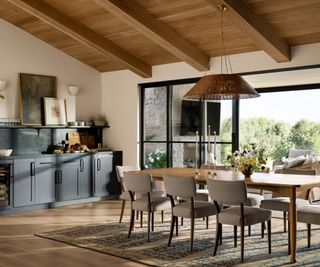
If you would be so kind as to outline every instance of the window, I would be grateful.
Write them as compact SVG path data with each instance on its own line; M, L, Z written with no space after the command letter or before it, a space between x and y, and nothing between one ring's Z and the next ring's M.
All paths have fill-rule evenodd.
M192 79L184 81L175 81L160 83L141 85L142 110L141 127L142 136L141 143L141 154L140 156L143 168L180 167L195 167L195 157L196 143L195 132L199 131L199 140L200 161L196 164L206 164L209 158L207 152L208 132L208 124L212 130L210 136L212 144L215 137L216 140L216 147L217 163L224 163L228 154L232 151L232 147L231 128L227 128L232 124L232 101L197 101L184 99L183 97L192 87L198 79Z

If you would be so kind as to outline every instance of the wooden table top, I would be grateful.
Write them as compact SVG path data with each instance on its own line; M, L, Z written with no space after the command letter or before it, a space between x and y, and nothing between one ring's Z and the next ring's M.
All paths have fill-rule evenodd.
M320 176L310 175L281 174L269 173L253 173L250 179L246 179L247 186L254 185L281 187L302 187L306 186L310 187L311 185L318 186L320 185ZM131 171L134 173L146 173L151 174L154 180L163 180L163 175L174 176L194 176L197 182L205 184L207 179L235 180L244 180L244 176L241 172L223 171L216 171L217 175L212 175L208 174L209 170L207 169L198 169L199 174L197 176L195 173L195 169L187 168L164 168L160 169L148 169L140 171Z

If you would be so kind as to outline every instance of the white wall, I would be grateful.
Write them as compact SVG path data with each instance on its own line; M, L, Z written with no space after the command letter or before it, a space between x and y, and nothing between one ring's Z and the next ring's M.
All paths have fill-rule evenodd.
M105 145L118 150L123 150L124 154L124 164L139 164L139 99L138 84L143 83L197 77L205 75L197 71L185 63L174 63L172 64L161 65L153 67L153 77L144 79L127 70L104 73L102 75L102 93L101 104L102 112L107 118L110 124L111 128L104 131L104 139ZM308 65L320 64L320 43L315 44L292 47L292 58L291 62L281 63L277 63L264 52L245 53L231 56L232 67L234 72L242 72L271 69ZM210 72L215 73L219 72L219 58L212 58L211 63Z
M0 47L0 79L8 80L9 86L1 93L5 96L4 100L0 99L0 118L19 118L19 73L27 73L57 76L57 93L59 97L66 98L67 102L68 120L72 121L76 119L85 119L101 113L101 74L97 71L38 39L24 31L0 19L0 32L1 36ZM80 92L77 97L71 96L67 93L67 86L72 84L80 86Z

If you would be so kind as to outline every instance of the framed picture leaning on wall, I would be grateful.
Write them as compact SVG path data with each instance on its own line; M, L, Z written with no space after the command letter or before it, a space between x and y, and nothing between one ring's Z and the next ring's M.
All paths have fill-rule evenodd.
M56 97L57 92L56 85L56 77L52 76L47 76L43 75L33 74L20 73L20 117L22 125L40 125L44 122L42 102L42 97Z
M44 107L44 111L45 125L51 126L58 125L64 126L67 125L66 103L65 99L61 98L56 98L44 97L43 99Z

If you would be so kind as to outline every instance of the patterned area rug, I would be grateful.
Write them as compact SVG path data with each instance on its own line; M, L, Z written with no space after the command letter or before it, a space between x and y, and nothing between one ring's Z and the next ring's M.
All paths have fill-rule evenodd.
M240 263L240 237L238 247L234 249L233 236L233 227L224 225L223 230L223 244L219 246L217 256L212 256L215 237L215 221L213 217L210 220L209 230L205 228L205 222L201 219L196 220L195 230L194 253L189 253L190 235L189 220L185 219L184 225L179 227L179 237L174 236L171 247L167 247L170 222L168 221L155 223L155 231L151 233L151 242L147 244L146 237L146 223L142 229L138 223L130 239L127 238L128 223L109 223L97 225L86 225L39 234L38 236L62 242L79 247L93 250L99 252L124 258L150 266L233 266ZM252 227L252 236L245 236L245 263L249 266L280 266L288 264L290 258L287 254L287 234L282 231L282 220L278 219L272 219L272 255L268 254L267 239L267 235L263 240L261 237L261 228L259 224ZM306 225L298 224L298 251L297 253L298 263L291 266L320 266L320 228L313 225L312 234L312 247L307 249L307 236Z

